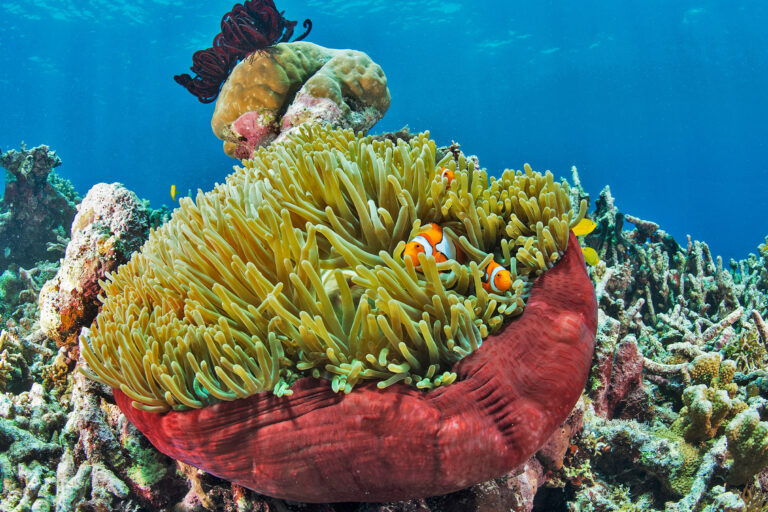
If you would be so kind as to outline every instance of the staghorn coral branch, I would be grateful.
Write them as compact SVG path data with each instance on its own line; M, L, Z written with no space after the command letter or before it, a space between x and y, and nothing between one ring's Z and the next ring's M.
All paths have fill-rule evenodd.
M725 437L721 437L704 456L692 484L690 492L682 499L676 503L668 503L666 509L667 512L677 512L690 511L695 509L710 486L718 471L724 467L724 461L726 460L727 444Z
M637 229L643 233L648 236L654 232L659 228L658 224L654 222L641 219L637 217L627 214L623 217L629 222L635 225Z
M670 364L659 363L644 356L644 370L657 375L671 376L682 375L687 380L689 380L688 367L688 363Z
M740 307L732 312L726 317L720 321L706 329L702 334L699 343L700 344L706 343L710 341L720 334L723 330L737 321L743 315L743 309Z
M706 352L694 345L688 342L681 342L672 344L667 347L670 352L681 353L690 358L693 359L698 356L706 353Z
M752 309L752 316L762 343L768 348L768 330L764 321L762 317L756 309Z

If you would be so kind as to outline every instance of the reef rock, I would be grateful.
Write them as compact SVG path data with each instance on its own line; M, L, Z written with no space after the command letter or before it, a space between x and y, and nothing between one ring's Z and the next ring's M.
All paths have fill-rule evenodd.
M5 191L0 204L0 239L4 241L0 251L0 272L11 264L29 268L39 261L52 259L48 244L54 244L65 235L65 227L71 223L75 213L75 205L79 198L69 182L58 177L53 169L62 163L59 157L45 145L39 146L29 150L22 144L21 151L11 150L0 154L0 165L7 170Z
M250 158L254 150L283 137L293 129L304 123L326 122L334 126L366 132L384 115L390 104L390 96L384 71L364 53L359 51L330 49L306 42L279 43L242 61L234 69L220 91L211 125L216 136L225 141L224 150L228 155L240 159Z
M102 183L93 186L79 206L71 231L71 240L56 276L44 285L39 297L41 328L61 345L68 345L74 342L81 327L90 323L98 312L99 304L97 297L100 291L99 281L129 259L131 253L139 248L148 235L150 227L150 212L133 193L117 183L111 184Z

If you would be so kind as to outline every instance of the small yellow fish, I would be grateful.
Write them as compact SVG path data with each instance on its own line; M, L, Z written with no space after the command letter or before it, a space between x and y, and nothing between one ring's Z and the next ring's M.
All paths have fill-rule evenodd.
M170 190L170 195L173 201L174 200L175 202L176 198L176 185L174 184L172 184Z
M423 253L428 256L433 256L438 263L453 259L461 261L463 255L460 249L455 243L444 236L442 227L435 223L428 223L429 229L422 232L409 241L406 245L403 253L403 257L409 257L417 269L420 265L418 259L418 254Z
M583 236L592 232L596 228L597 224L590 219L584 218L576 224L572 229L572 230L576 236ZM585 261L588 265L593 266L599 263L600 259L595 249L588 247L583 247L582 250Z
M596 227L596 223L589 219L583 218L577 225L572 228L573 231L576 236L581 236L586 235L592 232Z
M492 260L485 269L481 278L482 285L485 290L489 292L500 293L506 292L512 285L510 272L496 262Z
M590 247L583 247L582 250L584 257L586 263L591 266L597 265L599 263L600 259L596 250Z

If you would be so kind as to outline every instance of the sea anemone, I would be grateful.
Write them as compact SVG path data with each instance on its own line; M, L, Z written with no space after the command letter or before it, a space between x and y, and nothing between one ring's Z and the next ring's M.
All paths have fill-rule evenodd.
M172 219L152 234L143 249L104 283L106 300L89 334L81 338L81 350L94 378L114 388L119 407L162 452L263 493L303 501L383 501L448 492L506 472L536 450L566 416L582 391L590 361L596 324L595 298L571 227L584 215L585 205L572 212L566 189L549 174L506 170L500 178L491 178L462 157L457 162L449 155L437 163L435 144L426 133L398 143L355 135L352 131L305 125L283 142L262 149L211 192L182 200ZM440 262L420 254L418 267L402 255L405 244L429 222L438 223L469 260ZM499 295L482 288L482 272L492 260L507 268L513 278L510 290ZM441 179L441 167L452 169L454 180Z
M209 103L215 100L222 84L237 63L256 51L264 49L277 43L290 40L297 22L288 20L282 16L284 12L278 12L273 0L249 0L241 4L235 4L230 12L226 13L221 19L221 32L214 38L212 47L194 52L192 70L196 77L185 74L175 75L173 79L198 98L201 103ZM294 40L298 41L304 39L310 32L312 24L308 18L302 23L306 31Z

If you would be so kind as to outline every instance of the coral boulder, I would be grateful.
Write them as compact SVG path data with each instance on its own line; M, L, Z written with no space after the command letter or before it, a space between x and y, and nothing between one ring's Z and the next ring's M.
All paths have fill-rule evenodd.
M68 345L79 332L81 327L90 323L98 312L99 303L97 297L101 291L99 283L106 275L128 260L132 252L138 249L147 237L150 226L150 216L146 207L141 204L136 195L117 183L109 184L101 183L92 187L78 208L78 212L72 224L71 239L56 276L44 285L39 297L41 328L61 345Z
M237 64L222 87L211 123L215 135L225 141L224 150L228 155L239 159L250 158L255 149L283 136L293 128L307 122L326 122L332 125L364 132L371 128L386 112L390 103L390 96L384 71L364 53L358 51L329 49L307 42L279 43L257 53Z

